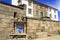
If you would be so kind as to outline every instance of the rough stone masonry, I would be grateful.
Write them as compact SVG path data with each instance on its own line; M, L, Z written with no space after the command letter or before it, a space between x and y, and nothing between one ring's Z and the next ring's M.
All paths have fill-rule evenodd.
M14 34L15 36L14 37L16 37L15 39L18 40L18 39L16 39L16 38L19 38L19 36L20 34L17 34L14 27L14 22L20 23L19 22L24 22L22 21L23 19L21 19L22 16L26 17L26 10L22 8L22 9L20 7L17 7L12 5L7 5L8 4L0 3L0 40L9 40L9 36L10 34ZM51 35L55 35L58 34L60 32L60 22L57 22L57 21L53 21L49 19L48 17L47 18L44 18L42 20L41 19L38 19L33 17L33 18L30 18L28 17L26 18L27 20L26 20L26 23L24 24L24 33L26 33L28 37L27 37L32 39L32 38L42 38L42 37L46 37ZM18 13L16 14L16 18L14 19L14 13ZM19 18L17 20L15 20L16 18ZM34 14L33 14L34 15ZM17 36L17 37L16 37Z

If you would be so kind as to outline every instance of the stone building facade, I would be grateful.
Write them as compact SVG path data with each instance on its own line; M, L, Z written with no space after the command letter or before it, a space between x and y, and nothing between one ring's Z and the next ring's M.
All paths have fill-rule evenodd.
M24 5L19 6L19 7L7 4L1 2L0 5L0 32L1 36L0 34L0 40L8 40L10 35L12 34L16 34L16 33L15 29L16 31L15 27L16 29L15 24L16 24L20 22L24 23L22 21L22 17L25 16L25 11L26 13L24 6Z
M29 17L33 17L38 18L36 17L41 18L43 16L48 15L46 16L50 17L51 21L52 20L58 21L58 10L55 8L44 4L36 1L34 0L11 0L11 5L19 6L20 5L25 4L26 6L26 16Z
M21 37L25 38L25 39L30 38L33 39L33 38L41 38L41 37L47 37L51 35L55 35L58 34L58 32L60 31L60 22L57 21L52 21L49 17L42 17L42 19L40 19L40 16L39 17L38 16L35 16L35 12L34 12L34 17L33 18L30 18L30 17L26 17L26 8L25 9L26 5L21 5L21 6L13 6L13 5L5 4L5 3L0 3L0 33L1 35L0 35L0 40L22 40ZM34 10L36 10L34 9ZM26 38L26 37L28 37ZM43 10L42 10L43 11ZM46 11L47 12L47 11ZM40 15L40 14L39 15Z
M51 19L45 18L41 20L39 19L29 19L31 18L27 19L27 24L28 22L27 26L28 24L27 30L28 28L28 33L30 33L34 35L37 36L34 38L46 37L50 36L51 35L55 35L59 34L60 27L59 23L60 25L60 22L54 21L49 20ZM30 36L34 37L32 35ZM41 35L42 35L42 36L41 37Z
M25 4L26 6L26 16L29 17L33 17L33 0L11 0L11 5L19 6L20 5ZM28 11L32 10L31 11L31 12Z
M35 1L33 3L33 17L36 18L41 19L43 17L47 16L48 12L47 14L48 8L48 7L43 4L39 3Z
M58 21L58 9L55 8L41 3L36 1L33 1L33 17L39 18L47 16L48 18L49 16L51 20Z

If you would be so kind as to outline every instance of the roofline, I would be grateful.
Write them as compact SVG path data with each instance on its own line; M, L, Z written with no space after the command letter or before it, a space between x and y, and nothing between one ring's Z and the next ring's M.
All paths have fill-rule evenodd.
M3 4L10 6L21 9L25 9L23 7L12 5L7 3L1 2L0 3Z
M55 8L42 3L41 2L33 1L34 2L40 4L44 6L49 7L56 10L59 10Z
M39 4L40 4L44 6L52 8L56 10L59 10L57 9L47 5L40 2L38 2L34 0L32 1ZM14 7L21 9L23 9L23 7L21 7L9 4L2 2L0 2L1 3L7 5Z

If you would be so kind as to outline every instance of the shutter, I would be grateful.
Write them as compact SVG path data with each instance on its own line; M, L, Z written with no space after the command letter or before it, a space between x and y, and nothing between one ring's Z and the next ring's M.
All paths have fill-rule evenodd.
M43 15L43 12L40 12L40 16L42 19Z

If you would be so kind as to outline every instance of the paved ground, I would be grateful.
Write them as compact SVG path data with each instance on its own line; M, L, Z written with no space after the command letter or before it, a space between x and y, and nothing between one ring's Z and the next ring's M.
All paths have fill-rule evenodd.
M60 40L60 35L58 35L50 37L46 38L42 38L34 39L35 40Z

